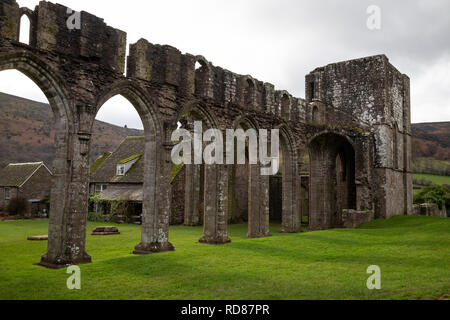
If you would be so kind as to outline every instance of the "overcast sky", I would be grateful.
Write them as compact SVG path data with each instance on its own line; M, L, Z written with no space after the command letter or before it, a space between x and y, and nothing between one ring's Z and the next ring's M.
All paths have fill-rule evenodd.
M126 1L60 0L55 1L78 11L83 10L103 18L108 25L128 32L128 43L133 43L142 37L153 43L172 45L184 52L204 56L215 65L240 74L249 74L260 80L274 84L279 90L287 90L295 96L304 98L304 76L317 67L340 61L383 53L387 55L393 65L411 77L412 111L412 122L450 121L450 0L404 0L398 1L334 0L176 0L154 1L130 0ZM123 126L142 128L138 115L123 97L115 97L102 107L97 119ZM0 72L0 91L6 92L45 102L45 97L31 84L26 83L10 72ZM367 8L371 5L377 5L381 10L381 30L369 30ZM38 0L21 0L19 4L33 9Z

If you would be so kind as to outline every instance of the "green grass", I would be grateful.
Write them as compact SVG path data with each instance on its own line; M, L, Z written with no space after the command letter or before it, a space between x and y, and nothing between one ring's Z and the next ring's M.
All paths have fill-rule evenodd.
M450 176L442 176L426 174L414 174L413 177L415 179L424 179L432 181L435 184L442 185L446 184L450 185Z
M418 179L416 180L423 179L428 180L433 182L434 184L443 185L445 184L450 185L450 176L443 176L427 174L413 174L413 179ZM421 190L422 186L415 186L421 189L414 189L412 194L417 195Z
M82 279L82 290L72 292L66 288L67 270L49 270L35 265L46 250L46 242L30 242L25 240L28 235L47 234L47 221L26 221L0 222L0 299L413 299L417 298L434 299L450 293L450 219L429 217L396 217L389 220L377 220L355 230L342 229L296 234L279 234L279 226L272 226L273 237L258 239L244 239L248 228L244 225L229 226L229 233L233 243L222 246L203 245L196 243L202 234L202 227L171 227L170 238L177 251L137 257L131 253L140 238L140 226L118 225L122 235L106 237L87 236L87 252L93 257L93 264L81 265ZM382 273L382 290L370 291L366 288L367 268L371 265L380 265ZM88 223L88 234L96 227L100 223Z

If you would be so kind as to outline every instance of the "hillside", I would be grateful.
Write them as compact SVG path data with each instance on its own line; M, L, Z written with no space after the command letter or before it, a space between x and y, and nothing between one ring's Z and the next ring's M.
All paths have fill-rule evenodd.
M425 123L413 124L412 129L413 138L412 145L412 157L413 159L412 168L415 173L429 174L450 176L450 122L441 122L439 123Z
M1 93L0 94L0 168L11 162L25 162L44 161L50 164L54 151L53 144L54 134L52 130L52 112L49 105ZM429 123L413 124L412 128L413 136L413 168L415 172L444 175L450 175L450 121L440 123ZM102 122L96 120L94 127L91 162L104 152L113 151L126 136L144 135L142 131L124 128Z
M412 129L412 133L414 138L413 141L414 158L425 157L433 158L439 160L450 161L450 122L441 122L439 123L425 123L413 124Z
M54 147L53 114L49 105L29 100L6 94L0 92L0 168L11 162L29 162L44 161L49 164L51 164L54 152ZM136 136L143 135L143 131L132 129L127 129L99 121L95 121L94 125L91 158L91 162L100 155L109 151L113 151L124 138L128 136Z

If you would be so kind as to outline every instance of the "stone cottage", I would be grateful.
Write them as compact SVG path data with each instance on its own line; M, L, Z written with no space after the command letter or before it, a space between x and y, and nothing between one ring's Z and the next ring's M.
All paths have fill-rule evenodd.
M0 209L6 211L11 200L17 198L22 198L27 200L30 204L30 213L33 214L43 213L45 208L46 212L49 212L48 204L44 203L42 200L50 198L52 179L52 173L48 167L42 162L38 162L34 163L24 163L10 164L0 170Z
M91 166L90 189L90 194L100 193L100 199L107 201L116 201L120 200L129 202L129 210L132 215L142 215L144 168L144 163L145 137L126 137L120 144L115 151L111 153L107 153L95 160ZM172 208L170 218L171 224L182 224L184 221L184 167L174 167L172 177Z

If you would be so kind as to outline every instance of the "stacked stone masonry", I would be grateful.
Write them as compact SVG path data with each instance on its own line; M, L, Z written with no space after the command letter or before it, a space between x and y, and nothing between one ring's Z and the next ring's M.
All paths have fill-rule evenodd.
M142 238L134 253L141 254L174 250L169 241L169 224L171 208L171 134L180 120L186 117L204 121L205 126L223 130L237 128L279 129L283 157L282 174L281 215L283 232L301 232L302 208L309 207L310 228L314 230L343 227L342 211L373 212L375 218L389 218L394 215L412 215L412 185L410 169L411 138L409 78L395 69L383 55L336 63L316 69L306 76L305 99L297 98L285 91L275 90L274 86L247 75L239 75L214 65L202 56L183 54L172 46L152 44L143 39L130 46L130 54L126 58L126 33L108 26L102 19L81 11L81 28L71 30L66 26L70 13L65 6L43 1L33 10L22 8L13 0L0 0L0 70L15 69L21 71L35 82L45 94L54 112L56 133L48 249L41 262L44 266L56 268L71 264L90 263L91 257L85 252L89 175L89 157L93 122L100 107L111 97L121 94L132 103L142 119L146 138ZM204 234L200 241L209 244L228 243L227 225L235 208L233 166L214 165L201 167L187 166L185 176L185 221L193 225L204 223ZM250 238L269 236L270 179L259 175L257 166L248 170L248 217ZM31 24L30 45L18 42L22 14L29 16ZM301 171L305 168L304 157L310 154L309 194L307 188L301 188ZM301 199L310 199L306 207Z

